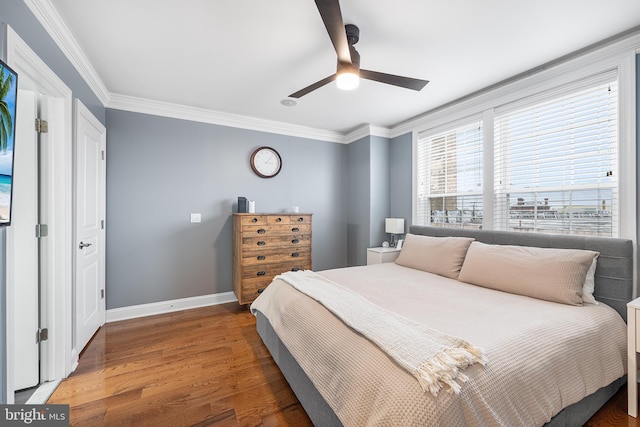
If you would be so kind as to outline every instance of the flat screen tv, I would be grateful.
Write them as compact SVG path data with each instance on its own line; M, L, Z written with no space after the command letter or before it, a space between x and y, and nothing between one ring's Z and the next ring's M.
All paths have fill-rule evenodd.
M13 177L15 131L16 121L16 109L18 74L0 60L0 226L6 226L11 224Z

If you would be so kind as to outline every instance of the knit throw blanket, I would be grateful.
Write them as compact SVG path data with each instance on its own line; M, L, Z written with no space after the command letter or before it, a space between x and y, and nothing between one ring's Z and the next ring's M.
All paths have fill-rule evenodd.
M475 363L485 364L487 360L481 349L476 347L462 339L439 332L376 305L351 290L312 271L287 272L275 277L284 281L296 289L317 301L348 325L374 343L383 351L417 379L423 391L430 391L434 396L446 385L449 391L458 394L461 389L459 382L466 382L469 378L459 371Z

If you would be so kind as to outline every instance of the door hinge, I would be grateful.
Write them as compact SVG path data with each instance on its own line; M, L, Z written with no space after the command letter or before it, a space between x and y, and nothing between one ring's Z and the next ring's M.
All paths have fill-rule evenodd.
M105 227L105 221L103 220L101 220L101 229L104 229Z
M105 152L103 149L101 152L101 159L104 160L105 160Z
M104 299L104 289L101 289L101 299Z
M37 330L37 342L40 343L40 342L48 340L48 329L46 328L42 328Z
M48 226L45 224L36 224L35 229L36 238L40 238L45 237L48 235Z
M36 132L41 133L47 133L48 131L48 122L45 120L41 120L43 119L36 118L35 121L35 128Z

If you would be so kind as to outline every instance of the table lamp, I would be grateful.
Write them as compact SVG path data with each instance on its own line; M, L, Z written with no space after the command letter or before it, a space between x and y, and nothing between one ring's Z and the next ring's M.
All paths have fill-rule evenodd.
M396 241L396 235L400 234L404 234L404 218L385 218L385 232L391 235L391 242L390 247L396 247L397 242Z

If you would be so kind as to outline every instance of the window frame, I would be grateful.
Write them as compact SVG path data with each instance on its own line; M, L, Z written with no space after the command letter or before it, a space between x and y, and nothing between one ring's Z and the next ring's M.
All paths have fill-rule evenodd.
M579 214L559 218L554 214L550 215L556 219L544 220L550 216L545 214L535 214L531 217L525 215L519 220L526 222L525 227L533 227L530 232L552 233L609 237L618 237L619 231L618 222L620 218L618 214L619 162L618 152L620 141L618 134L618 122L619 118L618 103L619 96L617 71L601 74L496 108L495 112L494 125L498 125L502 121L502 130L512 118L525 114L529 121L535 117L537 120L521 123L517 131L521 132L527 129L533 133L531 138L523 139L514 153L514 158L494 164L494 210L497 205L502 214L496 216L492 227L497 230L510 230L513 218L504 209L511 211L511 204L504 200L504 196L521 194L527 200L546 193L548 197L566 196L578 195L585 191L611 193L610 207L615 210L609 221L596 221L590 215L585 222L591 225L587 229ZM588 176L589 181L585 183L566 182L542 183L536 181L543 178L544 173L551 169L545 169L545 161L539 162L529 154L537 149L546 154L545 160L549 160L551 168L558 167L560 160L549 156L549 144L558 143L551 140L558 136L558 132L567 132L562 139L562 145L571 144L572 137L581 138L587 126L594 126L593 109L588 112L579 109L586 105L594 106L595 104L578 104L578 116L553 116L554 110L562 102L584 100L595 102L593 98L584 98L585 93L598 94L598 106L602 101L601 94L608 86L609 97L614 96L615 104L607 103L601 109L611 112L610 107L614 108L615 116L613 123L608 120L597 124L610 123L615 127L608 125L606 135L615 136L614 145L610 146L604 141L596 147L611 147L611 157L593 159L600 168L607 159L613 162L606 165L612 172L611 177L601 180L592 174L593 168L585 169L579 167L585 164L582 156L586 151L580 151L572 154L570 149L560 157L577 161L578 170L577 174L569 174L569 177L580 178ZM496 146L495 154L502 158L509 157L510 148L516 136L497 132L493 135ZM500 183L500 180L512 181L508 172L524 160L528 166L536 166L519 179L515 178L512 184ZM537 137L539 115L542 110L542 121L554 117L559 121L544 122L544 131ZM591 234L598 225L602 226L601 232L612 234ZM544 227L552 231L537 231L538 227ZM520 153L525 147L528 148L524 157ZM587 156L594 156L594 151L587 151ZM570 203L571 211L579 205ZM571 117L580 117L574 122ZM552 127L545 127L552 122ZM541 198L534 206L541 202ZM551 175L560 179L557 175Z
M420 141L426 139L431 139L436 136L442 136L446 134L450 134L457 130L468 127L479 123L482 128L482 140L484 141L485 134L484 127L483 115L477 114L439 127L420 133L416 145L416 174L418 173L417 163L419 160L417 156ZM470 194L471 196L480 195L484 201L484 187L479 191L467 192L459 193L461 192L450 193L449 196L454 197L463 197ZM417 223L419 204L417 191L419 183L416 186L416 212L413 223ZM481 150L482 162L484 166L484 152L485 146L483 142ZM483 167L481 181L484 186L484 168ZM430 175L429 164L427 160L427 167L426 174ZM430 210L426 214L428 218L433 214ZM419 178L416 176L416 183ZM426 186L431 187L430 184ZM444 192L443 195L448 193ZM428 146L427 151L428 154Z
M637 241L636 206L636 130L635 126L636 114L636 51L640 52L640 35L615 42L572 58L542 67L529 73L518 79L513 79L503 84L499 84L476 95L446 105L422 116L406 125L412 133L413 144L412 187L412 222L417 221L417 146L419 135L443 127L453 127L454 123L469 116L482 115L484 122L484 196L491 200L484 200L483 229L493 229L493 193L487 189L494 189L493 170L494 110L501 106L585 79L591 76L616 70L618 75L618 125L619 147L618 151L620 172L619 181L619 237Z

